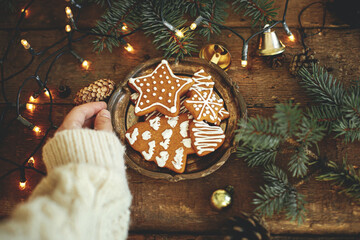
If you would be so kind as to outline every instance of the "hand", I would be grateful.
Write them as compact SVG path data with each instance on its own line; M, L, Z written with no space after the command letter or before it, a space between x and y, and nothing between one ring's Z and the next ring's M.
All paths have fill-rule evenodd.
M112 132L113 129L111 121L111 117L110 112L106 110L107 104L104 102L91 102L93 103L88 103L75 107L68 113L60 127L58 128L57 132L64 130L76 129L87 128L93 128L96 130L102 130Z

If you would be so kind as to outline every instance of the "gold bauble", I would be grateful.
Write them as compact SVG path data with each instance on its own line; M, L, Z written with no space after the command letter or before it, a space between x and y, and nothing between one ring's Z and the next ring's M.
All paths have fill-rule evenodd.
M226 71L230 67L231 61L231 56L228 50L223 46L219 44L209 44L207 45L206 45L201 49L199 53L199 57L213 63L218 65L221 68Z
M211 203L214 208L218 210L221 210L231 205L232 201L232 197L233 187L231 186L229 186L225 189L219 189L213 192L211 198Z

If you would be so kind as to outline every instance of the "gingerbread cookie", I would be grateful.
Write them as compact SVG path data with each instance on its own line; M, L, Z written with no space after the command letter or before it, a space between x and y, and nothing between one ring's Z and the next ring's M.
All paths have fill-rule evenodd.
M222 145L225 139L225 136L223 130L218 126L211 126L203 121L199 121L193 120L190 124L189 128L190 132L190 136L192 141L192 145L195 150L197 155L199 156L203 156L208 154L214 151Z
M165 167L177 173L182 173L185 171L187 155L195 152L192 147L191 140L189 136L189 125L193 117L189 114L185 113L175 117L159 116L154 117L145 122L140 122L129 128L125 135L126 139L133 149L141 153L145 160L156 162L159 167Z
M190 112L185 108L184 103L186 99L186 96L182 96L180 99L180 109L179 114ZM146 121L151 118L155 116L160 116L158 117L164 116L163 114L157 111L155 111L153 112L145 115L145 121Z
M166 60L162 60L162 61L151 74L135 78L130 78L128 82L129 86L139 93L139 97L136 101L135 110L135 115L140 116L150 113L156 110L167 116L175 117L179 114L180 104L180 97L186 93L193 84L193 80L191 78L181 77L174 75Z
M211 76L208 74L202 69L198 71L197 71L192 78L194 82L195 83L191 86L190 91L195 89L200 91L204 90L208 90L213 89L215 83L211 80Z
M218 118L216 122L213 124L217 125L220 125L221 121L225 119L229 118L230 114L223 106L223 109L222 107L218 113Z

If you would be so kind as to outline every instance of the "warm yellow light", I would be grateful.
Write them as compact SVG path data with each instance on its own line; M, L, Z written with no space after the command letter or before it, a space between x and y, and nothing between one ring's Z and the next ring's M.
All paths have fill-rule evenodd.
M33 112L35 109L35 105L30 103L27 103L26 106L27 110L30 110L28 111Z
M183 38L184 36L183 32L182 31L177 29L175 32L175 33L179 38Z
M241 65L242 67L246 67L247 65L247 60L241 60Z
M295 41L295 38L293 34L292 34L288 36L289 40L293 42Z
M194 21L190 26L191 31L192 30L195 30L197 27L197 25Z
M88 70L90 66L90 62L86 60L85 59L82 63L82 65L83 69Z
M32 96L30 96L29 101L32 102L36 102L36 99Z
M72 30L70 25L66 25L65 27L65 31L68 32L70 32Z
M124 47L126 51L127 50L129 52L133 52L134 50L134 49L131 44L127 43Z
M23 7L21 10L21 12L25 12L25 17L29 17L28 16L29 11L24 9Z
M66 7L65 10L67 17L68 18L72 18L73 16L72 11L70 7Z
M34 167L35 165L35 161L34 157L30 157L29 161L28 159L28 164L29 166Z
M127 24L125 23L123 23L122 29L123 31L127 31L128 29Z
M47 97L50 97L50 94L48 90L45 90L44 92Z
M41 131L41 129L37 126L36 125L33 129L34 132L36 133L40 133Z
M30 44L26 41L28 40L23 39L22 38L21 43L25 49L29 49L30 48Z
M24 190L26 187L26 181L22 182L21 180L19 183L19 188L20 190Z

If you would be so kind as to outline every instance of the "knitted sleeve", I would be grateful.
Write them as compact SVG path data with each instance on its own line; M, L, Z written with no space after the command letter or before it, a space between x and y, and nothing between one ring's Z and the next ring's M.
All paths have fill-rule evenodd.
M114 134L87 129L67 130L58 133L50 140L46 144L43 149L43 158L48 174L38 185L27 202L18 206L10 218L0 224L0 239L68 239L84 240L95 239L126 239L130 215L131 195L127 183L123 158L124 148Z

